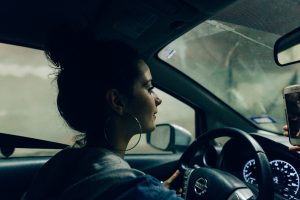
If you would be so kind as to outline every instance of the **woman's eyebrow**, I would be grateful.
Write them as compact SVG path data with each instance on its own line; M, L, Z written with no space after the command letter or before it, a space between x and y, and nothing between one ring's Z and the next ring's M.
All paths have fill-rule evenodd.
M149 84L149 83L152 84L152 79L148 79L150 80L146 80L143 85L145 85L145 86Z

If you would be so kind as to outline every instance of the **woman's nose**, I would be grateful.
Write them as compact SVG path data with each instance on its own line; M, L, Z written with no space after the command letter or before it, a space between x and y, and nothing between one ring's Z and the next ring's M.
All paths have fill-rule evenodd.
M162 102L162 101L157 95L155 98L155 102L156 106L159 106Z

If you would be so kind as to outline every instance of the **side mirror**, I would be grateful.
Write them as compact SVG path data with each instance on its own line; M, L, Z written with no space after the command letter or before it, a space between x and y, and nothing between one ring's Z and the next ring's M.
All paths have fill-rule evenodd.
M191 133L187 130L182 127L179 126L174 124L159 124L153 132L149 133L147 133L147 143L153 147L160 150L176 152L182 152L188 147L192 140L193 139Z
M300 28L298 28L286 34L281 37L275 42L274 49L274 56L276 64L280 66L284 66L300 62Z

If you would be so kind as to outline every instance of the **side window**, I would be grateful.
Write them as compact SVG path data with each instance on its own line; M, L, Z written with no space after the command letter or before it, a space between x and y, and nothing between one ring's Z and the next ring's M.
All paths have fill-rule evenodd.
M57 92L55 82L53 79L53 69L50 68L43 51L28 48L0 43L0 131L2 133L16 135L34 138L61 143L72 144L74 135L72 130L66 125L59 115L56 106L56 96ZM16 149L12 156L28 156L51 155L58 150L28 149Z
M182 102L168 94L158 89L155 89L156 94L162 99L162 104L158 106L158 111L156 121L156 125L165 123L174 124L178 125L188 130L191 134L194 140L195 138L195 110L186 104ZM154 148L147 144L146 138L146 134L143 133L137 146L131 150L127 151L126 154L160 154L173 153L171 152L162 151ZM139 135L135 135L131 140L128 146L129 149L137 143L139 139Z

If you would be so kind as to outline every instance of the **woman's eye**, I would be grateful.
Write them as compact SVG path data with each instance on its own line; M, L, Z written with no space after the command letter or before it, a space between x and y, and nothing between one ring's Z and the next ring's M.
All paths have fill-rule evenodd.
M153 91L154 87L152 85L148 90L149 93L153 93Z

